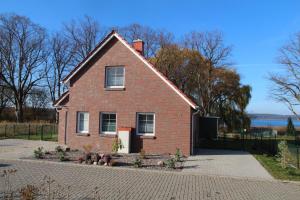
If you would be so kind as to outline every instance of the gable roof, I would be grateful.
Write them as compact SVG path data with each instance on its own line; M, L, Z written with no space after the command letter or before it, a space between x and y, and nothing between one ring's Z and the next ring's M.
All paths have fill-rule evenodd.
M113 30L88 54L86 58L77 65L63 80L63 83L68 83L72 77L78 73L98 52L113 38L116 38L126 47L139 59L150 69L161 79L176 93L187 103L194 109L197 109L198 106L189 98L166 77L159 71L143 56L137 51L120 35L115 31Z

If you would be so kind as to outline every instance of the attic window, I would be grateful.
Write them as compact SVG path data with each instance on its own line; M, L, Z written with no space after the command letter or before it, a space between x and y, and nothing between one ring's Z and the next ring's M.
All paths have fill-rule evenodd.
M124 88L125 72L125 71L124 67L106 67L105 72L105 87L108 88Z

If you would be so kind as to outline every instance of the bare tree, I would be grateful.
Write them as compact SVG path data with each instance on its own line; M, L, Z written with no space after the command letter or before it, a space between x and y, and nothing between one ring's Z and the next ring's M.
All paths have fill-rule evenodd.
M231 54L232 50L232 46L225 46L224 41L222 33L218 31L208 32L198 32L194 31L185 35L183 42L184 46L191 49L196 50L204 57L205 57L207 61L209 61L212 66L217 67L222 67L227 66L233 64L229 61Z
M32 89L28 95L27 100L27 104L33 109L43 109L49 106L49 100L48 95L45 89L39 88L32 88Z
M279 51L278 62L284 66L285 72L278 74L272 73L269 78L273 84L273 87L271 91L271 94L274 99L287 105L288 109L293 113L299 118L298 113L299 112L298 108L300 104L300 32L293 36L287 44L282 47Z
M127 41L131 42L136 39L140 39L144 41L144 56L147 58L154 57L158 50L162 47L169 44L173 43L173 41L174 37L172 33L162 30L156 30L150 27L141 25L136 23L120 28L119 29L120 33L127 39Z
M84 18L80 20L76 21L74 20L64 25L65 31L64 30L65 35L69 40L75 50L74 52L74 56L76 64L80 62L93 50L96 45L106 33L106 30L103 28L101 28L98 22L92 18L88 16L84 16Z
M46 79L47 81L47 85L51 97L51 101L53 102L58 98L59 98L66 88L65 89L65 85L62 85L61 82L64 77L69 72L73 62L72 62L74 58L74 51L75 51L74 47L70 42L64 35L60 33L55 33L50 40L49 49L49 55L48 64L46 68L47 75Z
M27 96L33 87L37 87L44 76L44 72L43 67L46 59L45 42L46 35L45 30L25 17L11 14L13 15L0 15L0 36L1 40L0 45L0 65L2 69L0 77L3 82L4 87L12 92L11 102L13 103L16 109L16 115L17 121L23 121L23 108Z

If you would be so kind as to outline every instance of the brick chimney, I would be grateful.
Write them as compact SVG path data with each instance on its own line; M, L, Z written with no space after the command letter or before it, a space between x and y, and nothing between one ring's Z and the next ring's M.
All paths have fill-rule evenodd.
M133 48L137 51L142 55L144 55L144 43L141 39L137 39L133 41Z

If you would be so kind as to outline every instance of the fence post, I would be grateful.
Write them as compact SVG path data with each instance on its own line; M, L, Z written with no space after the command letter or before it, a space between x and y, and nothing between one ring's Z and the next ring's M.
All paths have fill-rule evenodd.
M299 146L295 147L297 148L297 168L299 169L300 168L299 157Z
M30 123L28 126L28 139L30 139L30 131L31 133L30 127Z
M5 126L5 130L4 135L6 139L7 136L7 123Z
M44 129L43 128L43 124L41 128L42 129L41 132L41 140L43 140L43 133Z
M15 123L13 126L13 137L15 137Z

